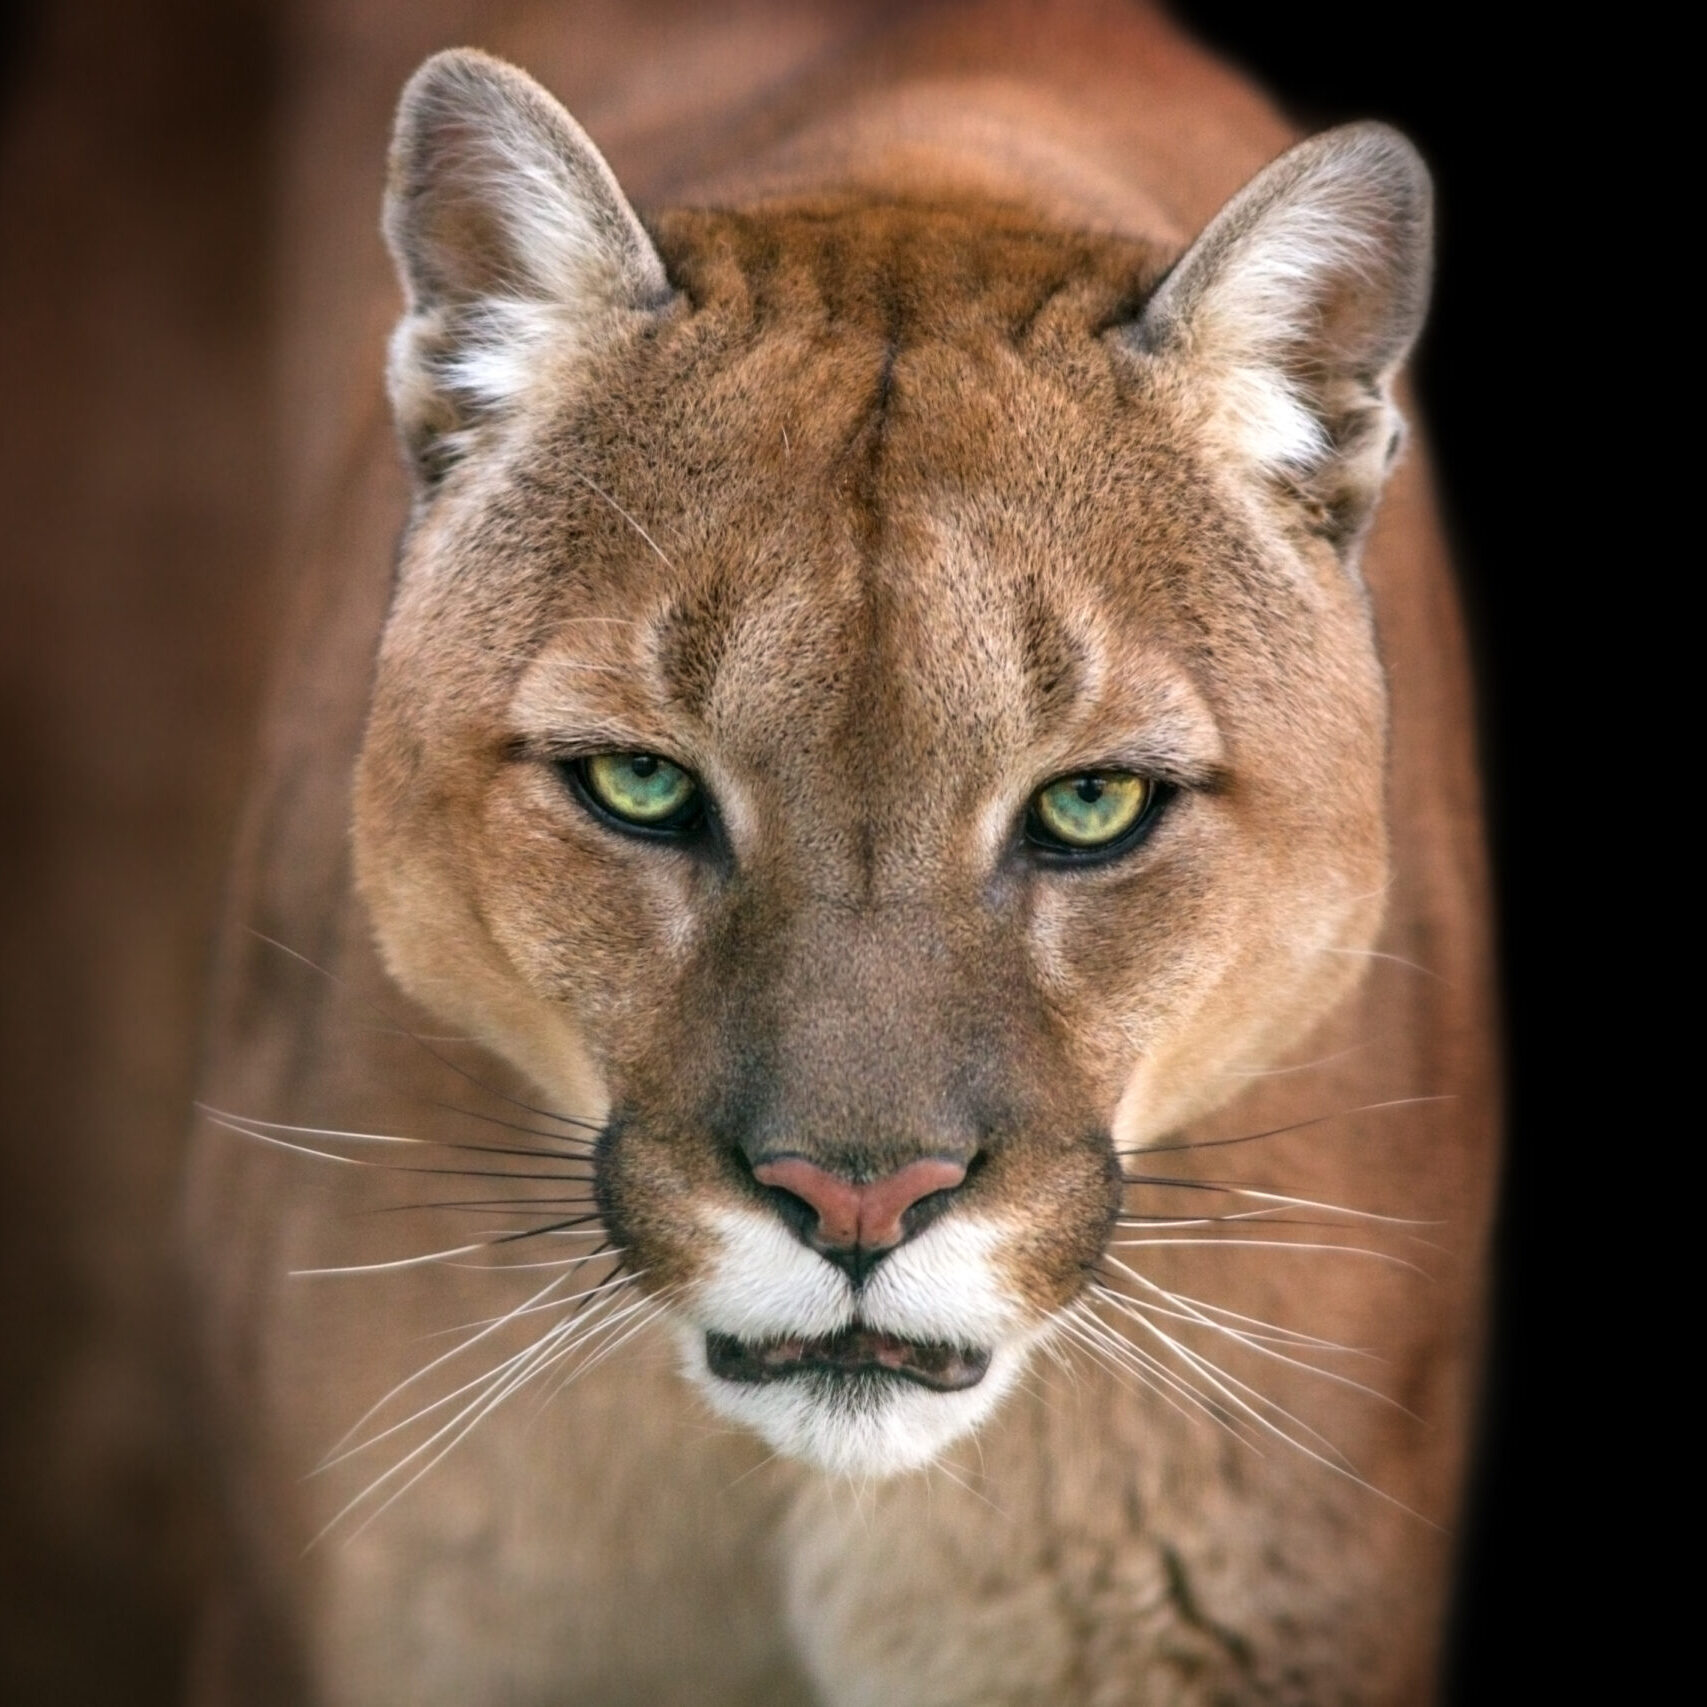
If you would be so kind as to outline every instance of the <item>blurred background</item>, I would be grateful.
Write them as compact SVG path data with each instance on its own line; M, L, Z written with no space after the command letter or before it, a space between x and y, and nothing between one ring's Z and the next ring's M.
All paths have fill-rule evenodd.
M10 8L0 42L0 670L0 1514L0 1701L27 1703L164 1703L179 1699L198 1581L213 1557L208 1499L185 1391L171 1250L210 929L289 576L277 550L276 414L281 141L309 110L326 38L292 0L28 0ZM1541 95L1521 36L1494 45L1477 10L1456 2L1403 21L1346 3L1281 9L1196 0L1172 10L1271 89L1304 125L1384 116L1416 138L1439 176L1442 248L1436 308L1419 370L1477 641L1514 1054L1513 1141L1500 1239L1500 1294L1481 1468L1469 1525L1450 1701L1507 1701L1509 1668L1522 1662L1531 1687L1549 1613L1519 1590L1534 1559L1535 1460L1519 1448L1542 1423L1539 1100L1532 944L1541 923L1512 874L1532 868L1535 772L1516 757L1544 746L1546 704L1514 693L1536 597L1535 493L1513 488L1508 402L1540 360L1532 333L1550 241L1537 167Z

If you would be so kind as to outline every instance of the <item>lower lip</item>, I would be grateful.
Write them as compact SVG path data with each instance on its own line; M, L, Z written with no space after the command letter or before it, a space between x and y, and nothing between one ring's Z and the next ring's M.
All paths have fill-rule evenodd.
M972 1350L943 1343L912 1342L865 1327L852 1326L835 1335L814 1339L784 1338L756 1343L717 1333L706 1334L707 1363L712 1374L723 1380L747 1384L769 1384L808 1374L849 1378L873 1375L890 1377L940 1392L960 1391L977 1385L988 1371L991 1355L988 1350Z

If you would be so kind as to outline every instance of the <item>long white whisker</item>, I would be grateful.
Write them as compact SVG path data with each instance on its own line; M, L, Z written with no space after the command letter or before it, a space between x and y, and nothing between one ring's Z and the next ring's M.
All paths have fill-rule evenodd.
M1325 1368L1276 1348L1267 1336L1246 1333L1191 1309L1188 1303L1163 1288L1146 1283L1180 1309L1172 1309L1124 1296L1103 1287L1101 1294L1108 1304L1133 1320L1160 1313L1174 1320L1193 1322L1243 1345L1252 1352L1298 1369L1318 1378L1364 1394L1417 1420L1414 1414L1387 1394L1340 1372ZM1144 1284L1142 1277L1134 1275L1134 1279Z
M1088 1345L1113 1372L1131 1374L1179 1414L1191 1421L1191 1412L1183 1408L1173 1395L1177 1394L1186 1404L1236 1433L1226 1416L1174 1372L1145 1351L1114 1331L1087 1309L1083 1309L1078 1321L1077 1336L1084 1345Z
M315 1545L408 1466L443 1440L444 1444L365 1518L350 1537L360 1533L434 1468L499 1404L566 1353L559 1343L575 1324L560 1324L527 1351L501 1365L491 1374L498 1377L484 1397L472 1402L398 1462L374 1480L336 1513L309 1545ZM630 1310L643 1307L649 1301L642 1298L626 1308Z
M1171 1370L1086 1312L1068 1330L1118 1375L1123 1369L1189 1422L1193 1420L1192 1411L1199 1412L1260 1453L1260 1447L1246 1439L1229 1418Z
M368 1436L318 1465L315 1474L321 1474L393 1437L476 1392L487 1393L540 1354L551 1342L553 1336L567 1328L570 1324L559 1324L543 1335L446 1393L428 1402L397 1421ZM601 1300L581 1321L583 1325L593 1319L596 1310L609 1300ZM467 1412L465 1408L445 1426L452 1427ZM577 1301L572 1299L563 1301L566 1306Z
M1236 1327L1229 1323L1218 1321L1190 1307L1189 1303L1182 1301L1175 1307L1151 1301L1134 1299L1120 1294L1105 1293L1109 1302L1122 1309L1133 1308L1154 1312L1169 1319L1201 1325L1255 1351L1276 1345L1289 1345L1295 1348L1336 1352L1349 1350L1325 1341L1307 1340L1256 1330ZM1174 1295L1157 1288L1164 1298L1173 1299ZM1317 1366L1305 1363L1299 1366L1315 1370Z
M1329 1252L1384 1262L1428 1278L1426 1271L1400 1257L1363 1247L1299 1241L1234 1238L1192 1237L1181 1238L1118 1239L1110 1242L1112 1246L1123 1248L1140 1248L1173 1246L1190 1247L1230 1246L1255 1249L1268 1248L1312 1252Z
M1229 1187L1238 1195L1269 1201L1280 1206L1288 1206L1330 1212L1360 1221L1412 1228L1445 1225L1442 1221L1429 1221L1385 1214L1322 1201L1291 1196L1250 1187Z
M1208 1384L1229 1405L1280 1440L1321 1461L1355 1477L1355 1466L1328 1437L1254 1388L1191 1349L1145 1316L1134 1314L1128 1317L1155 1337ZM1319 1453L1278 1426L1268 1414L1270 1410L1325 1450Z
M507 1318L500 1317L458 1346L450 1349L401 1381L365 1412L333 1446L329 1457L319 1467L323 1469L347 1455L343 1450L353 1437L359 1434L365 1425L401 1394L438 1368L499 1330ZM512 1317L530 1306L543 1300L573 1276L569 1274L558 1274L511 1312Z
M1345 1454L1331 1440L1269 1398L1192 1351L1147 1318L1135 1314L1130 1318L1161 1341L1231 1406L1280 1441L1408 1515L1438 1530L1438 1526L1363 1477ZM1266 1412L1271 1412L1326 1449L1318 1452L1307 1441L1279 1426ZM1249 1394L1253 1404L1240 1395Z
M448 1263L448 1259L476 1252L489 1248L489 1241L478 1242L410 1257L370 1263L289 1270L291 1278L342 1276L376 1273L399 1270L440 1263ZM485 1265L461 1265L475 1269Z
M202 1113L214 1125L248 1139L312 1158L363 1168L379 1167L383 1164L294 1142L240 1123L235 1119L204 1108ZM386 1141L405 1142L399 1139Z
M567 472L595 494L623 519L650 548L665 566L675 572L675 567L643 526L614 497L585 474L570 467Z
M627 1284L632 1277L620 1274L611 1276L585 1291L527 1306L521 1310L496 1317L483 1318L431 1331L423 1337L434 1339L480 1327L492 1326L546 1312L578 1307L587 1301L605 1292ZM616 1252L602 1252L579 1260L585 1262L601 1257L614 1260Z
M438 1141L400 1135L331 1128L264 1120L257 1117L245 1116L198 1103L197 1109L217 1124L232 1125L234 1130L255 1129L256 1136L260 1132L285 1133L362 1143L437 1147Z
M1444 984L1449 983L1440 973L1407 958L1385 951L1336 946L1322 946L1315 952L1382 961L1415 972Z
M1368 1358L1377 1355L1364 1348L1350 1346L1239 1312L1187 1295L1168 1290L1116 1259L1110 1258L1110 1262L1141 1284L1154 1289L1183 1307L1189 1307L1228 1321L1241 1323L1274 1338L1279 1342L1328 1352Z
M469 1263L447 1262L445 1266L476 1273L510 1273L573 1267L611 1256L615 1251L600 1250L572 1257L515 1263L502 1262ZM561 1236L581 1238L600 1235L605 1231L601 1228L592 1228L565 1234L536 1234L529 1237ZM498 1241L494 1240L479 1248L491 1249L496 1247Z
M539 1409L543 1410L571 1383L608 1358L666 1312L669 1300L662 1298L644 1299L603 1319L600 1329L601 1334L609 1336L640 1305L644 1305L637 1319L593 1349L560 1379L541 1399ZM553 1357L553 1363L560 1362L574 1351L586 1348L592 1342L579 1339Z
M617 1254L613 1251L601 1251L548 1261L521 1263L460 1263L450 1260L463 1255L493 1249L505 1235L494 1235L488 1239L442 1251L387 1261L350 1265L288 1270L291 1277L321 1277L371 1274L436 1264L471 1272L514 1272L538 1269L573 1267ZM573 1235L581 1237L603 1234L603 1228L591 1228Z

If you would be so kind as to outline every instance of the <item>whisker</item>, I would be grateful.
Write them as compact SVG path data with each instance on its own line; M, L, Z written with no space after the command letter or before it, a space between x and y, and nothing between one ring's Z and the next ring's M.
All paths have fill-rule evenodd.
M313 1278L376 1273L406 1269L445 1262L451 1258L473 1253L488 1247L484 1240L473 1243L400 1259L360 1264L298 1269L287 1271L291 1278ZM465 1265L476 1268L481 1265Z
M1199 1226L1228 1226L1297 1227L1331 1230L1346 1228L1347 1222L1332 1219L1286 1216L1279 1205L1268 1208L1246 1209L1215 1215L1192 1216L1148 1215L1127 1214L1117 1217L1116 1225L1127 1227L1162 1227L1174 1229Z
M521 1310L432 1330L420 1337L429 1341L473 1329L522 1319L549 1311L578 1308L588 1299L608 1288L627 1284L633 1276L613 1275L585 1292L526 1306ZM596 1252L574 1260L579 1263L616 1260L620 1253Z
M1158 1283L1133 1271L1118 1259L1108 1259L1143 1285L1156 1289L1180 1304L1232 1322L1239 1322L1259 1330L1281 1342L1322 1351L1379 1360L1377 1354L1365 1348L1350 1346L1280 1324L1274 1323L1160 1287Z
M1267 1191L1252 1187L1233 1187L1239 1195L1272 1202L1276 1205L1323 1211L1362 1222L1387 1225L1403 1229L1445 1226L1446 1222L1438 1219L1430 1220L1392 1215L1319 1200L1314 1200Z
M1260 1448L1250 1442L1219 1407L1211 1404L1203 1396L1143 1350L1116 1333L1086 1310L1068 1325L1068 1331L1113 1372L1130 1374L1188 1422L1193 1421L1192 1410L1200 1413L1260 1452Z
M1260 1068L1227 1067L1220 1071L1224 1077L1245 1079L1286 1076L1319 1069L1349 1058L1362 1052L1369 1047L1364 1043L1358 1043L1306 1062L1276 1067Z
M1355 1466L1325 1435L1259 1391L1190 1348L1146 1317L1134 1315L1128 1317L1156 1338L1219 1394L1225 1403L1280 1440L1337 1469L1355 1475ZM1273 1421L1269 1411L1291 1424L1322 1449L1315 1452L1304 1442L1288 1434Z
M487 1209L510 1214L545 1213L564 1207L578 1207L596 1202L594 1197L529 1196L506 1198L480 1198L464 1200L437 1200L378 1206L368 1212L375 1214L388 1214L417 1211L471 1212Z
M287 1271L292 1278L314 1278L370 1274L436 1264L473 1272L515 1272L535 1269L571 1267L609 1256L610 1252L600 1251L547 1261L518 1263L458 1263L449 1259L493 1248L497 1240L483 1240L441 1251L425 1253L405 1258L359 1264L298 1269Z
M559 1302L585 1311L585 1315L552 1325L544 1334L497 1364L386 1427L336 1452L315 1468L319 1475L404 1431L476 1390L493 1388L530 1359L556 1350L558 1342L583 1330L590 1333L617 1292L635 1280L630 1275ZM465 1351L516 1316L512 1314L495 1320L461 1345L441 1355L396 1388L366 1415L369 1420L407 1386ZM388 1479L467 1414L467 1406L406 1458L386 1471L380 1481Z
M1148 1319L1136 1316L1130 1318L1148 1330L1253 1423L1300 1453L1437 1531L1440 1527L1363 1477L1345 1454L1328 1438L1275 1402L1192 1351ZM1274 1422L1269 1410L1322 1447L1318 1450ZM1240 1394L1249 1394L1249 1402Z
M1427 1272L1405 1259L1392 1254L1363 1247L1316 1242L1235 1238L1182 1237L1150 1239L1123 1239L1110 1241L1111 1245L1123 1248L1139 1248L1171 1245L1197 1247L1229 1246L1251 1248L1267 1248L1297 1251L1331 1252L1384 1262L1428 1278Z
M1359 1221L1405 1228L1441 1226L1446 1223L1386 1214L1321 1200L1313 1200L1226 1180L1207 1181L1166 1176L1123 1175L1122 1185L1168 1190L1177 1189L1218 1192L1254 1199L1274 1206L1315 1210ZM1271 1213L1267 1210L1249 1210L1218 1217L1202 1217L1207 1220L1251 1219ZM1188 1217L1151 1217L1156 1220L1184 1220ZM1331 1225L1335 1223L1300 1222L1305 1225Z
M669 1302L665 1297L637 1300L638 1316L613 1337L607 1337L563 1375L539 1400L534 1414L536 1419L564 1390L572 1381L579 1379L608 1358L666 1313ZM620 1311L604 1319L593 1339L611 1335L629 1311ZM577 1340L574 1346L554 1355L552 1363L564 1361L574 1351L589 1345L592 1340Z
M504 1364L489 1394L472 1402L345 1505L309 1544L314 1545L385 1485L443 1439L445 1443L366 1517L350 1537L356 1536L435 1468L475 1427L501 1403L569 1352L554 1342L568 1332L572 1324L560 1324L519 1358L524 1360L516 1368ZM621 1314L648 1307L653 1301L642 1298L625 1307Z
M1370 959L1389 963L1414 972L1446 985L1448 981L1440 973L1407 958L1388 952L1371 949L1331 946L1317 948L1318 953Z
M382 1167L386 1164L366 1160L294 1142L241 1122L237 1117L227 1115L204 1104L196 1104L197 1110L214 1125L243 1137L312 1158L365 1168ZM351 1135L367 1138L371 1141L405 1143L409 1140L377 1137L373 1135Z
M308 968L361 1003L425 1052L430 1058L480 1091L527 1112L557 1123L597 1131L602 1130L602 1123L565 1115L527 1103L485 1082L431 1046L420 1033L404 1026L380 1004L352 986L347 980L270 935L250 926L247 932L256 939Z
M1381 1391L1344 1374L1290 1355L1265 1342L1269 1336L1248 1334L1191 1309L1190 1302L1149 1281L1118 1261L1117 1265L1135 1281L1182 1307L1180 1311L1165 1311L1158 1306L1102 1288L1101 1293L1106 1302L1133 1320L1140 1319L1132 1312L1162 1313L1179 1320L1194 1322L1246 1346L1252 1352L1299 1369L1319 1378L1361 1393L1400 1412L1415 1421L1421 1421L1408 1408ZM1331 1347L1342 1351L1348 1348Z
M1121 1158L1225 1147L1260 1141L1362 1114L1456 1100L1452 1095L1429 1095L1390 1099L1313 1117L1262 1131L1227 1138L1144 1145L1115 1153Z
M1103 1295L1111 1307L1118 1307L1124 1313L1136 1309L1183 1323L1203 1326L1253 1350L1267 1355L1269 1346L1300 1343L1286 1335L1251 1329L1242 1329L1210 1318L1188 1307L1183 1300L1179 1308L1128 1297L1109 1287ZM1301 1348L1351 1354L1351 1349L1325 1341L1306 1341ZM1314 1364L1298 1363L1299 1367L1318 1373L1327 1373ZM1158 1288L1162 1295L1171 1299L1174 1295Z
M495 1146L461 1145L397 1135L305 1126L238 1116L205 1104L195 1105L211 1123L237 1135L314 1159L400 1174L535 1181L564 1181L590 1183L593 1176L580 1156L563 1157L563 1165L549 1173L531 1173L510 1169L459 1169L374 1160L298 1142L280 1135L288 1132L368 1145L461 1150L484 1154L518 1154Z
M646 529L609 493L581 471L570 467L565 471L590 490L623 519L650 548L664 565L674 573L679 573Z
M488 1242L490 1248L539 1237L560 1237L577 1238L606 1236L601 1215L596 1212L590 1214L536 1228L496 1231Z
M508 1130L546 1139L555 1144L579 1148L591 1155L596 1147L595 1139L581 1137L577 1134L561 1134L534 1127L525 1122L511 1120L459 1104L432 1099L426 1105L467 1118ZM551 1154L519 1147L515 1154ZM603 1131L591 1122L585 1122L590 1129Z
M460 1346L451 1348L398 1383L356 1420L320 1463L316 1470L327 1469L349 1454L345 1449L354 1437L400 1395L437 1369L498 1331L504 1319L500 1318L471 1337ZM546 1298L571 1276L563 1274L555 1277L516 1307L512 1315Z

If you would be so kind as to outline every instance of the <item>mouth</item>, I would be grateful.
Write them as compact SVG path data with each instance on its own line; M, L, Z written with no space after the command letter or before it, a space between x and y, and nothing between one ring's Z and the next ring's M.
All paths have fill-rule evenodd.
M789 1336L754 1343L716 1332L706 1334L707 1363L712 1374L724 1380L747 1384L769 1384L812 1373L839 1376L886 1376L944 1393L972 1388L982 1381L991 1363L991 1352L944 1343L912 1341L859 1325L852 1325L831 1335L812 1338Z

